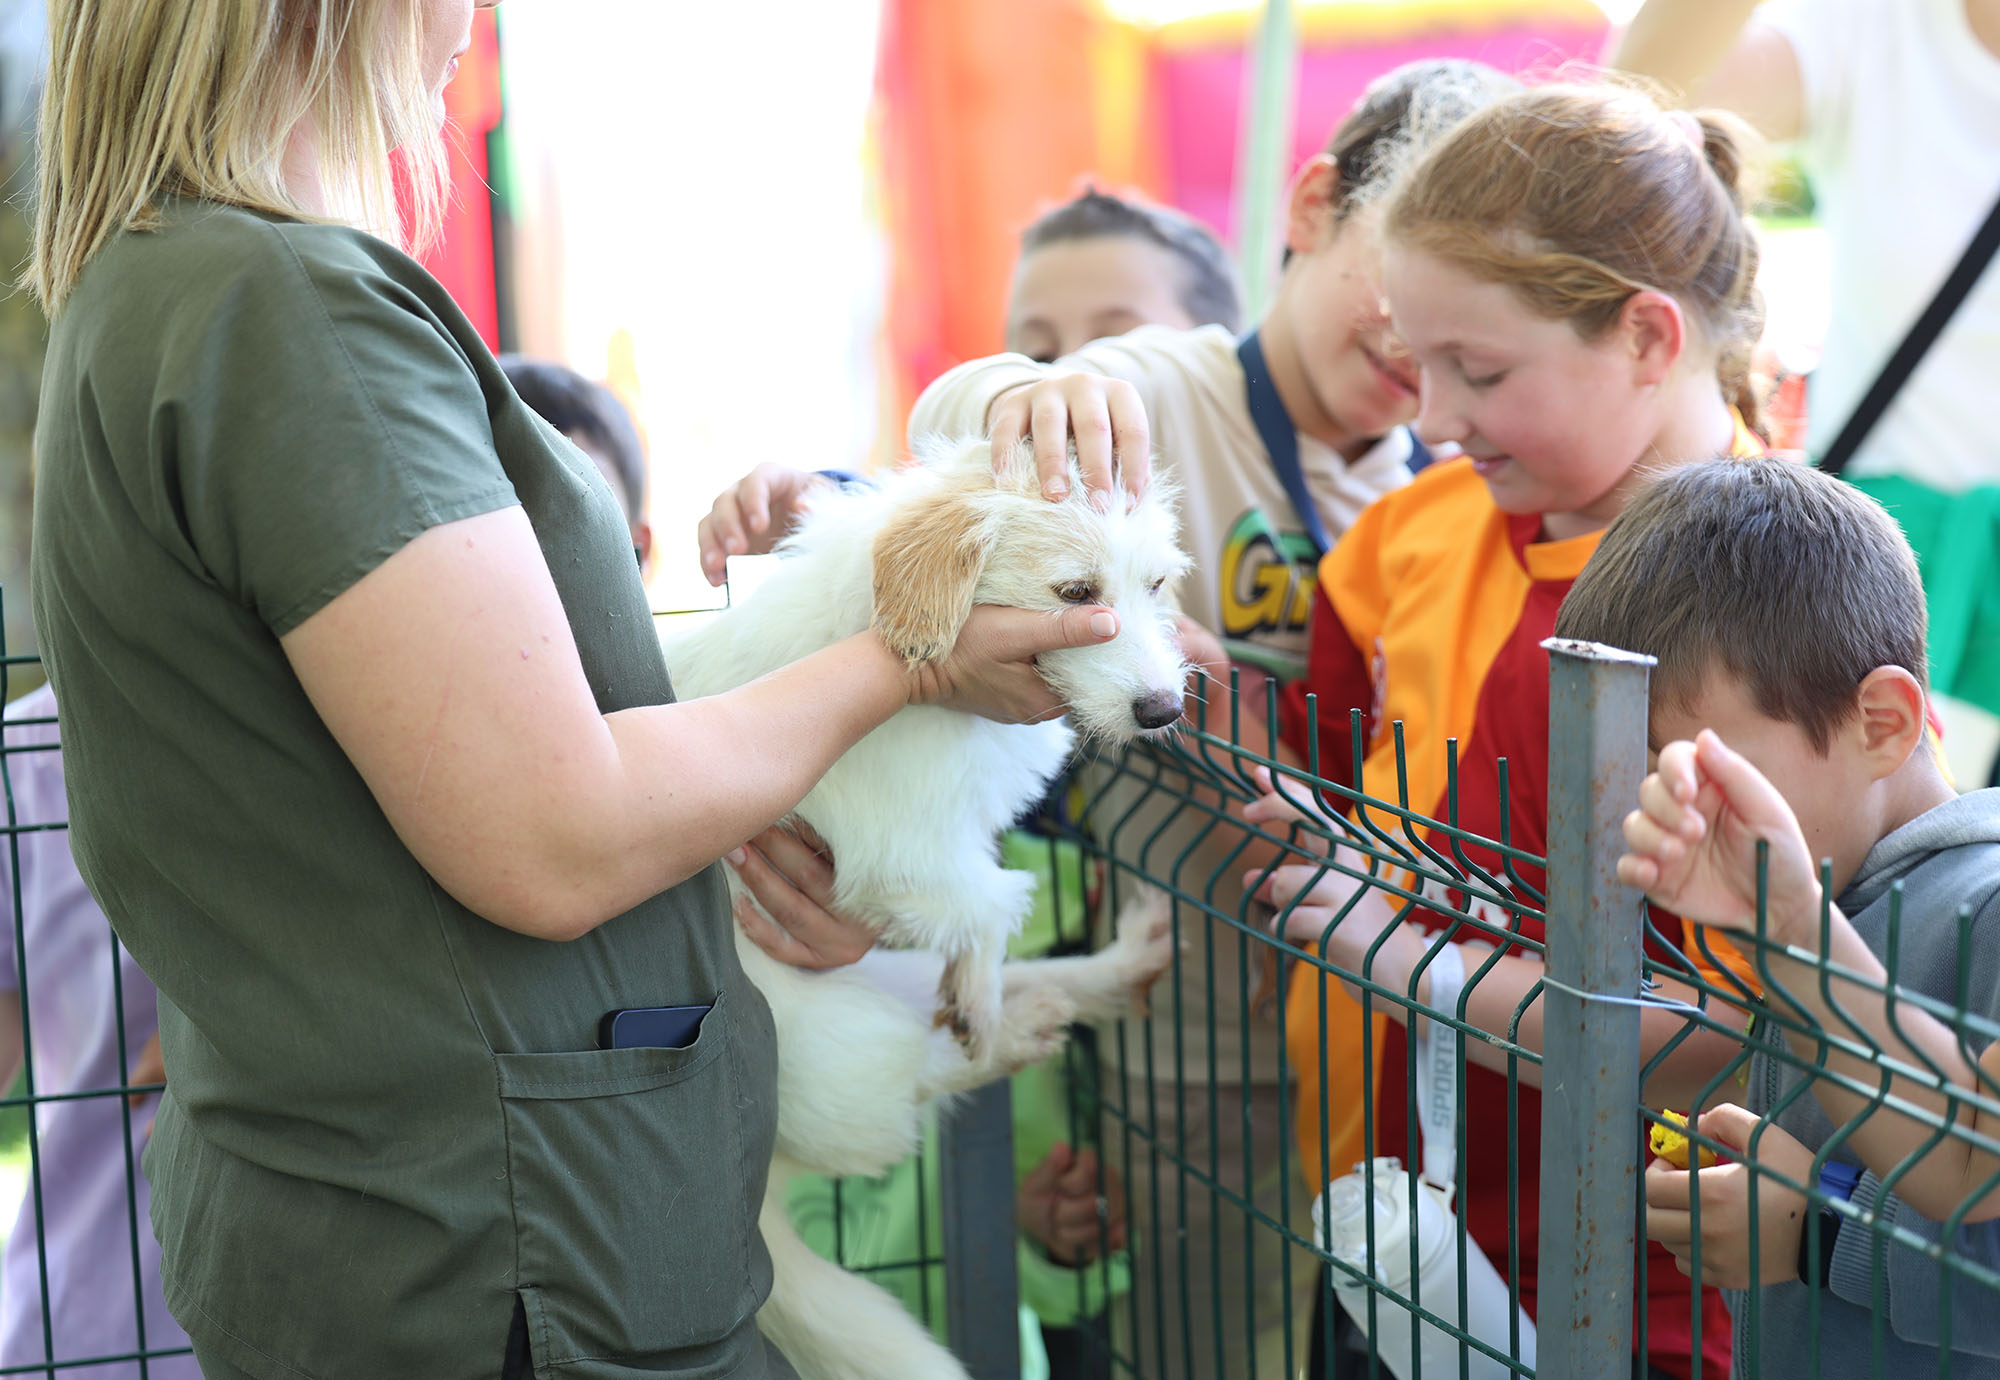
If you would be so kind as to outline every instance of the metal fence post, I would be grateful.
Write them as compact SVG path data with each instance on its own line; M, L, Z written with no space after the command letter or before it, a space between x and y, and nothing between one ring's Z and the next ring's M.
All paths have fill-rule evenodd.
M1005 1079L975 1091L943 1111L938 1137L947 1331L951 1348L975 1380L1019 1380L1021 1372L1011 1088Z
M1640 1010L1627 1002L1592 1000L1580 993L1631 999L1640 991L1642 944L1635 893L1617 883L1615 868L1622 849L1621 818L1634 807L1645 767L1650 659L1595 644L1551 639L1548 864L1542 1113L1538 1375L1541 1380L1599 1380L1632 1373L1639 1131Z

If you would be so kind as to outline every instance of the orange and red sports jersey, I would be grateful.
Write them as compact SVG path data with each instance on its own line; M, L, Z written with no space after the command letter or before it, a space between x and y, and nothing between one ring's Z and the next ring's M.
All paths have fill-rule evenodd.
M1545 856L1549 703L1547 639L1562 600L1602 533L1546 542L1540 516L1513 517L1499 511L1467 461L1436 464L1368 509L1321 564L1305 679L1288 688L1280 719L1291 748L1307 753L1306 694L1316 695L1319 773L1337 782L1354 780L1349 713L1358 706L1366 718L1361 787L1375 798L1398 799L1395 723L1403 724L1403 784L1410 807L1434 818L1447 819L1447 741L1458 743L1458 827ZM1364 1024L1358 1005L1312 965L1295 965L1286 1006L1288 1052L1299 1073L1299 1160L1310 1183L1326 1168L1336 1177L1369 1154L1416 1159L1406 1027L1376 1015L1364 1058ZM1505 1076L1471 1065L1465 1074L1466 1124L1517 1128L1518 1156L1480 1155L1460 1167L1460 1208L1470 1232L1503 1274L1518 1257L1523 1304L1534 1311L1539 1212L1540 1096L1532 1087L1510 1094ZM1656 1247L1648 1266L1648 1359L1670 1373L1686 1375L1690 1338L1690 1283ZM1704 1296L1702 1350L1711 1374L1727 1373L1729 1324L1718 1295ZM1541 869L1517 865L1514 892L1536 908L1545 883ZM1470 861L1498 879L1508 876L1494 851L1464 845ZM1671 916L1654 916L1667 943L1682 944L1681 926ZM1512 921L1529 940L1543 938L1539 919ZM1737 453L1757 453L1756 437L1739 426ZM1509 764L1504 832L1498 761ZM1373 1145L1364 1144L1364 1107L1373 1104ZM1634 1153L1639 1152L1639 1118L1634 1107Z

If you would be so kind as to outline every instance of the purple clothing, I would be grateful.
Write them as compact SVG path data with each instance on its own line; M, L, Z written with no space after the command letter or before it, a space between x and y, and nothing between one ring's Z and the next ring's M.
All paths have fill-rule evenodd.
M33 1186L29 1186L0 1261L0 1367L138 1352L136 1292L144 1296L145 1351L172 1350L189 1344L161 1300L160 1249L148 1219L148 1186L137 1162L158 1098L132 1109L130 1156L123 1149L123 1098L112 1096L40 1104L37 1116L54 1357L45 1349ZM123 949L74 867L64 829L17 834L34 1088L39 1096L119 1087L124 1081L114 1014L113 953L122 984L126 1061L133 1060L157 1028L155 988ZM15 722L55 716L55 700L46 686L6 707L5 762L18 827L67 820L63 770L54 725ZM18 992L22 966L17 959L9 838L0 837L0 991ZM201 1380L194 1358L186 1355L147 1362L150 1380ZM57 1371L80 1380L137 1380L138 1362ZM140 1273L134 1285L132 1220L135 1212ZM47 750L14 752L33 743L50 745Z

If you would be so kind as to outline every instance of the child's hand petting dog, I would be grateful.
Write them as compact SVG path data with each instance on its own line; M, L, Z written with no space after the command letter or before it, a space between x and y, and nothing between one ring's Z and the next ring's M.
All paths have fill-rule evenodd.
M1148 422L1138 391L1126 381L1082 373L1072 373L1031 381L1000 394L988 409L987 424L995 466L1009 462L1020 439L1031 438L1042 495L1058 501L1069 493L1068 456L1072 437L1084 485L1101 511L1108 506L1114 485L1124 488L1129 501L1144 492L1150 479L1151 447Z
M1289 778L1281 791L1269 768L1254 764L1247 772L1260 795L1240 807L1239 815L1245 822L1261 825L1271 830L1297 823L1307 824L1331 834L1336 841L1346 836L1348 827L1322 805L1312 788ZM1358 852L1336 842L1336 853L1345 852L1348 856L1342 860L1351 865L1366 866Z
M710 513L699 522L697 532L701 567L711 586L723 585L728 555L766 555L788 534L800 516L810 507L813 496L833 488L834 481L819 473L766 462L759 465L716 497Z

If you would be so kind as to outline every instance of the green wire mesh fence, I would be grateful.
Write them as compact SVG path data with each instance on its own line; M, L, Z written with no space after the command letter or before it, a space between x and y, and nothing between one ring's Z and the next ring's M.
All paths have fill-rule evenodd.
M0 1230L32 1234L11 1244L5 1287L35 1296L0 1298L0 1315L9 1320L0 1375L152 1377L166 1373L163 1361L193 1373L188 1347L159 1341L165 1314L142 1276L142 1240L151 1243L137 1158L151 1111L134 1097L159 1091L159 1084L96 1076L89 1051L107 1046L114 1070L132 1069L142 1042L128 1037L126 1012L147 1002L128 988L116 939L68 867L66 814L57 803L61 779L55 719L46 708L17 694L41 679L34 658L8 654L0 642L0 697L10 704L0 742L0 866L7 905L4 921L12 955L0 984L10 1011L0 1034L10 1091L0 1101L0 1179L21 1195L0 1204ZM44 1222L78 1223L63 1195L79 1188L78 1165L50 1163L51 1146L59 1158L88 1148L98 1169L115 1164L112 1184L99 1172L89 1189L99 1210L113 1199L119 1223L100 1223L98 1232L71 1230L53 1250ZM75 1012L96 1008L116 1013L103 1030L79 1029ZM43 904L60 898L61 915L32 916L23 892L30 883ZM16 786L31 776L38 781L31 806ZM63 1032L55 1047L36 1039L52 1025ZM37 1020L38 1001L69 1009ZM102 1255L112 1239L118 1258L78 1258ZM67 1296L67 1308L51 1308L49 1299Z
M1518 1036L1532 993L1499 1032L1473 1027L1464 1007L1492 966L1508 953L1543 954L1542 857L1413 811L1405 782L1332 781L1319 773L1316 746L1307 770L1285 768L1272 741L1245 745L1247 720L1232 698L1217 697L1209 729L1138 747L1079 771L1076 818L1067 828L1122 886L1155 886L1174 902L1182 954L1153 993L1154 1021L1125 1024L1100 1040L1096 1115L1133 1189L1134 1288L1116 1307L1109 1361L1121 1375L1254 1376L1332 1373L1337 1308L1321 1281L1349 1299L1376 1345L1351 1357L1345 1374L1394 1374L1384 1356L1437 1356L1439 1338L1455 1344L1451 1374L1533 1374L1532 1327L1521 1308L1521 1186L1520 1093L1543 1059ZM1341 982L1359 996L1362 1065L1377 1062L1376 1011L1423 1017L1453 1035L1452 1126L1459 1163L1495 1137L1468 1117L1465 1040L1474 1041L1505 1087L1506 1233L1484 1278L1463 1219L1451 1215L1442 1252L1415 1161L1333 1164L1328 1149L1333 1097L1321 1089L1314 1162L1301 1163L1288 1093L1298 1077L1325 1078L1322 1068L1294 1069L1275 1034L1297 1018L1288 1008L1302 998L1324 1048ZM1380 981L1365 958L1358 972L1275 936L1287 916L1257 906L1238 878L1304 859L1392 898L1401 919L1422 910L1440 925L1440 943L1474 938L1493 946L1449 1011L1425 1007L1414 994L1437 947L1402 986ZM1582 658L1569 711L1585 713L1581 751L1594 754L1597 727L1627 744L1624 799L1634 796L1643 762L1644 670L1619 657ZM1578 1274L1577 1297L1622 1293L1629 1318L1638 1045L1631 1046L1633 1140L1603 1182L1604 1213L1621 1223L1627 1245L1613 1284L1600 1266ZM1278 830L1243 824L1236 810L1267 790L1254 769L1273 771L1276 788L1322 819ZM1314 1188L1349 1176L1349 1194L1361 1205L1340 1242L1326 1212L1314 1230ZM1545 1143L1541 1171L1566 1155L1577 1177L1606 1172L1576 1136ZM1598 1052L1610 1049L1580 998L1571 998L1576 1034ZM1636 668L1640 679L1605 725L1588 716ZM1604 848L1604 819L1577 818L1579 849ZM1418 1145L1419 1110L1414 1099L1398 1111L1402 1146ZM1418 1041L1400 1041L1406 1086L1417 1088ZM1587 787L1600 765L1588 756L1562 782ZM1372 1104L1363 1102L1365 1144L1385 1141ZM1287 976L1299 966L1325 975L1316 995ZM1498 818L1513 818L1504 763ZM1555 1027L1558 998L1544 1001L1543 1028ZM1564 1106L1568 1116L1598 1116L1598 1106ZM1327 856L1336 838L1350 850L1342 862ZM1475 1297L1480 1283L1500 1288L1500 1299ZM1393 1201L1404 1220L1388 1220L1378 1208ZM1356 715L1353 761L1364 760ZM1332 918L1345 923L1361 892ZM1598 975L1577 969L1575 990ZM1456 816L1456 763L1448 796ZM1595 1315L1612 1321L1617 1299Z
M1690 927L1678 935L1615 880L1623 821L1646 769L1646 662L1605 648L1552 646L1547 860L1511 843L1508 770L1497 763L1499 838L1459 828L1459 762L1449 761L1443 819L1412 810L1398 725L1395 780L1328 779L1313 744L1305 770L1281 765L1274 738L1220 693L1200 729L1084 766L1063 828L1120 887L1157 886L1173 900L1183 950L1154 993L1154 1019L1101 1032L1097 1051L1073 1054L1098 1090L1077 1116L1096 1123L1132 1189L1133 1289L1117 1302L1102 1361L1110 1373L1138 1376L1725 1376L2000 1374L2000 1238L1987 1220L2000 1216L2000 1084L1974 1061L2000 1029L2000 940L1957 918L1947 985L1926 992L1900 982L1901 905L1890 888L1883 977L1860 976L1804 947ZM1447 1204L1441 1248L1419 1175L1423 1037L1384 1041L1363 1019L1360 1065L1398 1059L1404 1096L1364 1105L1364 1162L1336 1165L1327 1150L1336 1081L1321 1061L1295 1067L1272 1034L1303 1019L1326 1048L1337 985L1402 1028L1442 1030L1452 1073L1451 1165L1500 1164L1505 1213L1475 1240L1465 1203ZM1740 1145L1693 1132L1738 1182L1693 1178L1685 1272L1733 1283L1744 1255L1763 1272L1730 1298L1737 1362L1719 1349L1726 1313L1647 1254L1643 1130L1678 1110L1748 1102L1763 1119ZM1430 929L1422 959L1390 982L1373 968L1381 938L1350 968L1327 959L1327 937L1356 918L1357 897L1333 915L1318 947L1276 938L1285 918L1247 900L1241 873L1266 876L1283 860L1354 878ZM1533 957L1545 971L1499 1019L1471 1020L1479 986L1510 956ZM1243 825L1237 808L1267 790L1258 769L1323 820L1274 830ZM1466 939L1485 945L1445 1008L1418 999L1419 981ZM1961 1189L1925 1217L1898 1185L1953 1151ZM1702 1236L1701 1199L1709 1182L1712 1203L1750 1199L1746 1239ZM1498 1121L1476 1121L1466 1100L1473 1064L1505 1084ZM1826 1126L1808 1149L1779 1155L1780 1127L1809 1103ZM1356 1213L1343 1240L1312 1200L1343 1177ZM1870 1121L1904 1126L1889 1161L1867 1138ZM1299 1112L1319 1119L1316 1158L1294 1146ZM1373 1342L1339 1355L1343 1307ZM1758 1207L1780 1193L1778 1239ZM1934 1022L1928 1041L1910 1030L1918 1013ZM1283 978L1300 967L1324 976L1318 984ZM1365 760L1357 712L1350 760Z
M1996 1374L2000 1184L2000 1087L1975 1061L2000 1029L2000 949L1963 913L1950 934L1950 984L1905 985L1897 957L1906 921L1894 890L1887 901L1886 973L1870 976L1818 958L1812 945L1692 929L1679 938L1614 879L1620 827L1646 767L1646 664L1605 648L1553 649L1546 857L1517 845L1508 823L1538 810L1494 763L1496 838L1460 826L1461 765L1449 747L1442 819L1413 808L1399 727L1391 726L1395 779L1330 778L1314 743L1303 768L1283 765L1271 730L1220 691L1183 735L1087 761L1011 850L1044 875L1045 916L1058 951L1085 946L1135 887L1158 888L1172 903L1180 946L1144 1017L1079 1035L1065 1057L1060 1136L1105 1162L1099 1247L1068 1275L1075 1348L1053 1370L1060 1377L1573 1377L1644 1376L1662 1318L1687 1332L1687 1373L1719 1380L1729 1368L1702 1355L1720 1322L1690 1289L1667 1297L1646 1260L1643 1134L1666 1100L1679 1109L1745 1101L1765 1117L1744 1145L1727 1144L1704 1122L1691 1138L1724 1156L1753 1205L1740 1255L1770 1266L1732 1304L1741 1376ZM979 1380L1022 1375L1013 1101L1002 1084L954 1108L903 1183L915 1249L885 1252L851 1198L880 1186L834 1184L807 1207L829 1254L888 1283L949 1340ZM127 1141L123 1260L101 1306L131 1318L132 1348L111 1355L67 1355L45 1308L40 1354L0 1373L60 1375L115 1362L143 1376L184 1348L148 1348L140 1296L141 1190L129 1085L47 1088L35 1074L34 945L20 882L24 843L63 824L18 814L12 777L49 726L12 716L0 763L24 1084L0 1109L19 1119L28 1224L45 1220L46 1165L37 1114L72 1103L116 1104ZM1290 912L1253 901L1241 878L1296 863L1362 884L1306 944L1281 937ZM1407 971L1378 968L1386 937L1346 967L1331 954L1340 925L1361 925L1364 896L1428 927L1423 955ZM1688 1205L1692 1273L1716 1267L1698 1223L1729 1206L1697 1175ZM1246 826L1239 808L1270 789L1258 768L1309 816L1294 824ZM1357 1030L1353 1069L1291 1058L1282 1031L1321 1051L1343 1021ZM1765 1153L1812 1106L1825 1125L1802 1152ZM1361 1163L1334 1162L1339 1121L1360 1111ZM1515 998L1501 979L1523 957L1546 966ZM1964 1190L1942 1207L1929 1186L1943 1163ZM1438 1166L1481 1199L1436 1192ZM1380 1076L1404 1092L1380 1101L1363 1092ZM1365 760L1358 713L1347 758ZM34 1251L46 1299L48 1242ZM1110 1239L1122 1208L1130 1245ZM6 657L0 681L31 660ZM120 1068L135 1056L119 1029Z

